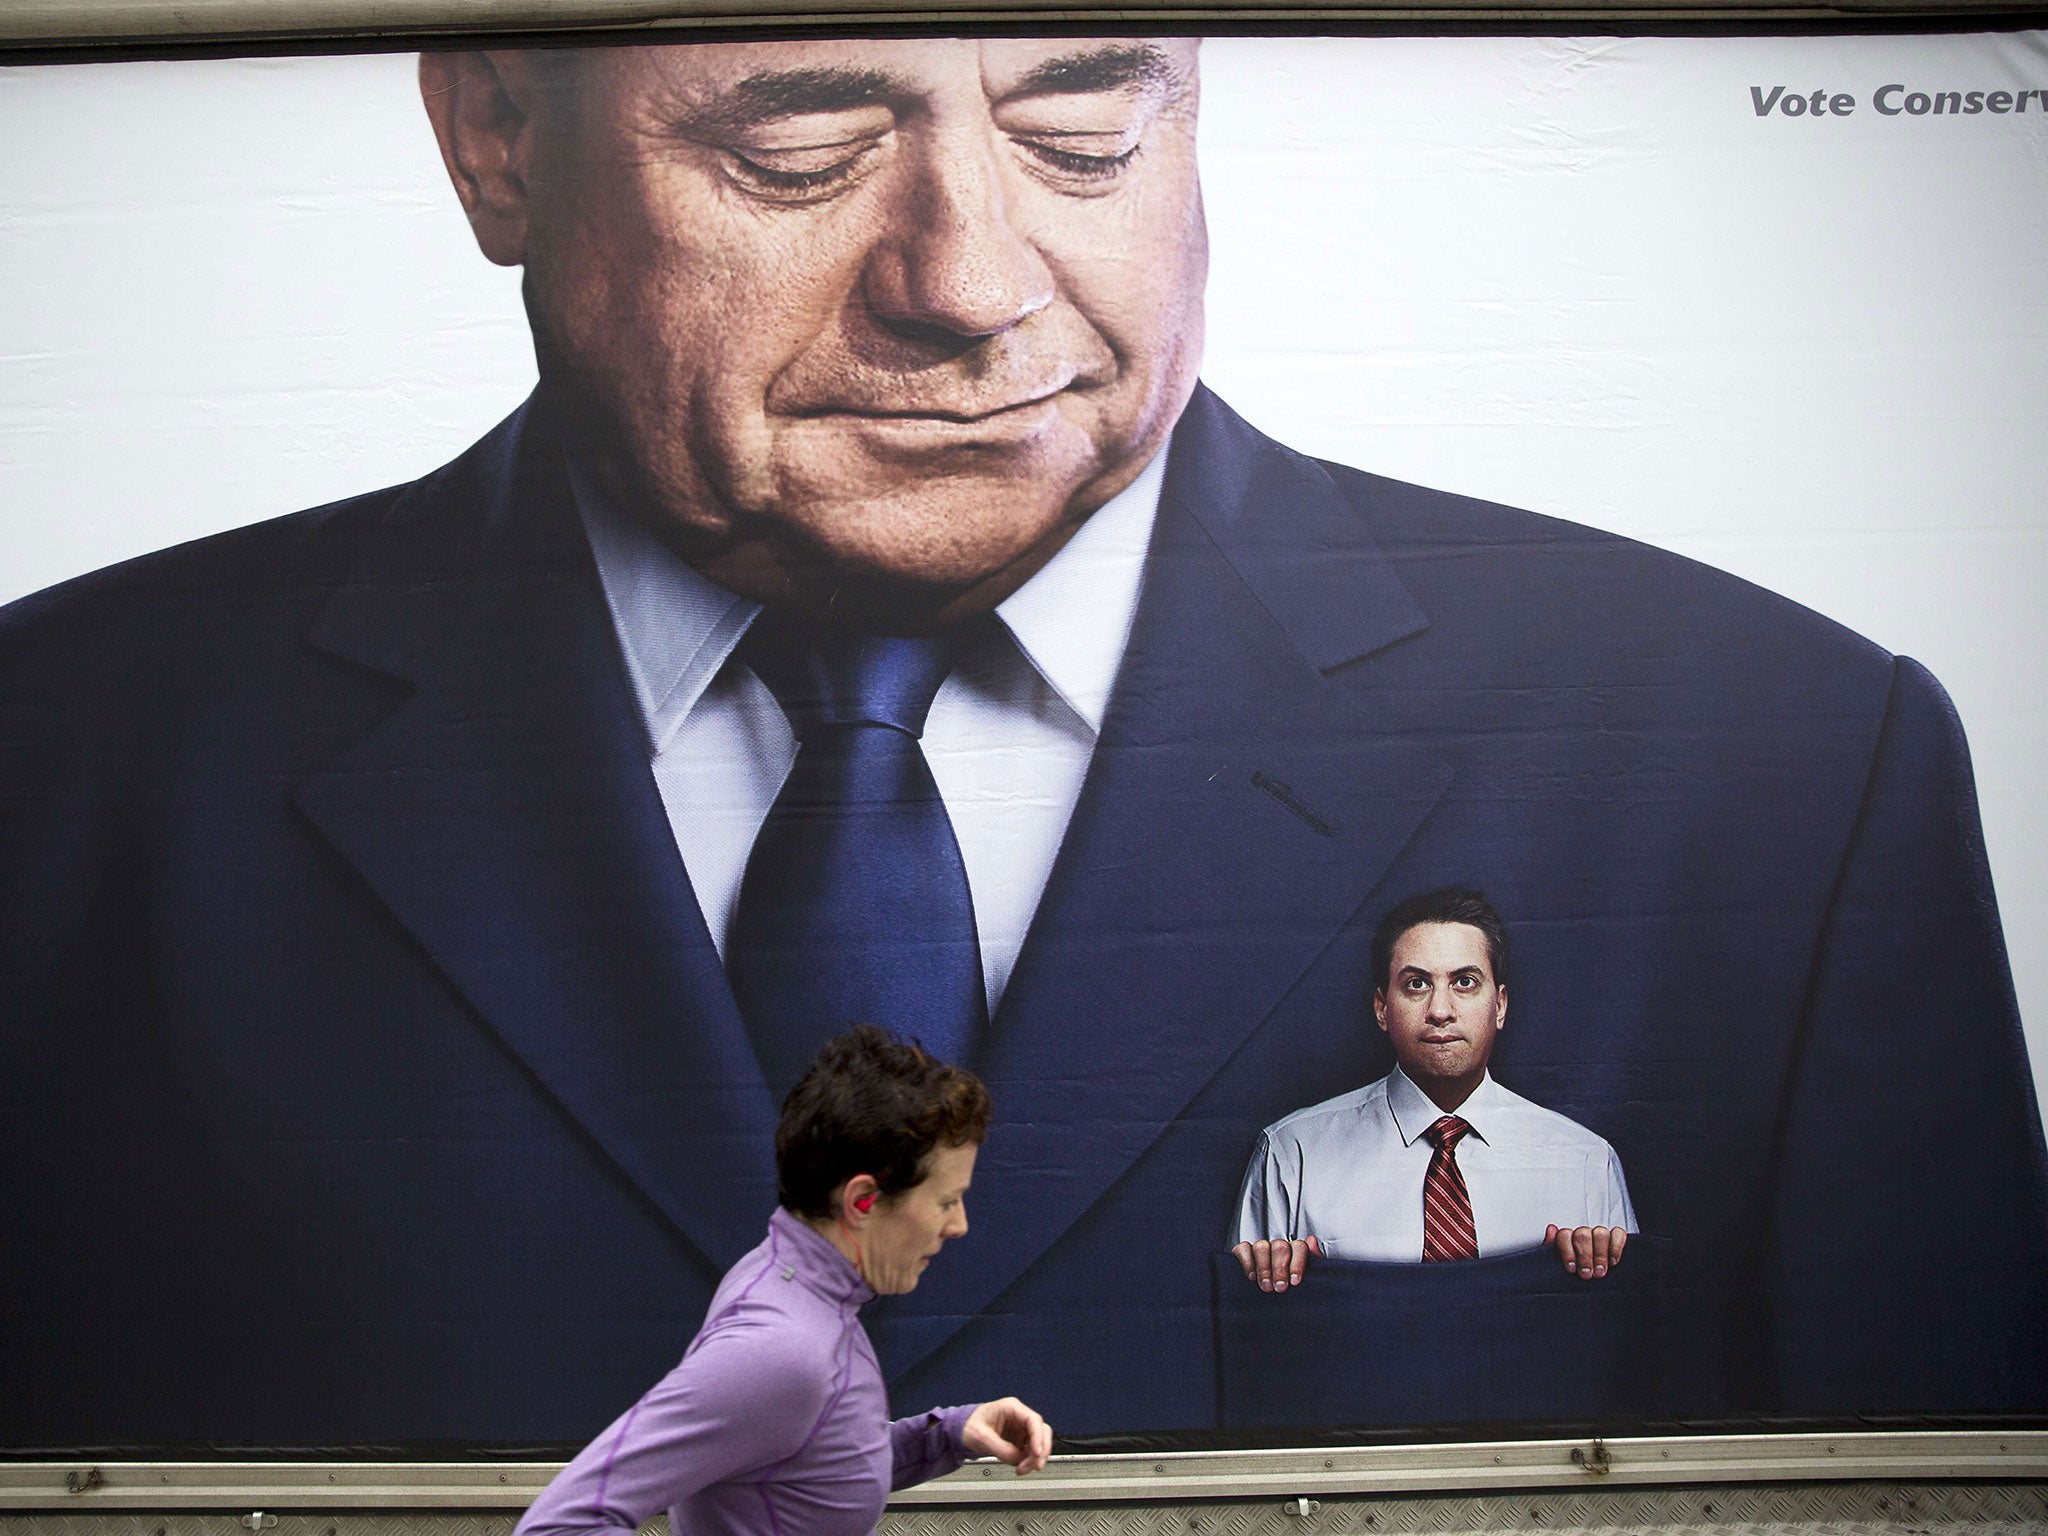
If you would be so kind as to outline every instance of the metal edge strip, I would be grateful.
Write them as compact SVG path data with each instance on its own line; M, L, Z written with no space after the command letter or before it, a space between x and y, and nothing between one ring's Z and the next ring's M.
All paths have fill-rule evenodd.
M909 0L477 0L11 0L0 8L0 49L51 49L462 37L621 31L650 32L791 27L861 28L1085 24L1114 26L1237 24L1558 24L1904 20L1974 22L2040 14L2042 0L1517 0L1408 0L1404 3L1332 3L1328 0L1122 0L950 0L926 7Z
M892 1498L891 1506L1201 1500L1332 1494L1378 1494L1637 1485L1846 1480L2048 1480L2048 1429L1640 1437L1609 1440L1533 1440L1378 1447L1064 1456L1044 1472L1021 1481L993 1462L978 1462ZM0 1511L250 1509L515 1510L524 1508L560 1469L560 1463L104 1462L0 1462Z

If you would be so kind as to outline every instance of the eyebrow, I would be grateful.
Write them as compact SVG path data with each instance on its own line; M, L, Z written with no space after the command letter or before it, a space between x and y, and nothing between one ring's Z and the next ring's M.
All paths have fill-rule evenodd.
M873 105L892 105L916 94L911 81L884 70L830 67L764 71L745 77L708 102L679 115L694 129L730 132L787 117L847 111ZM1177 88L1181 74L1161 49L1137 42L1086 49L1039 62L1003 95L1005 100L1045 95L1103 93L1135 86Z
M686 114L694 127L734 130L790 116L838 112L900 100L911 91L904 79L881 70L821 67L757 73L740 80L712 101Z
M1170 87L1177 83L1180 75L1164 52L1148 43L1110 45L1056 57L1037 64L1005 95L1005 99L1037 95L1100 93L1133 87Z

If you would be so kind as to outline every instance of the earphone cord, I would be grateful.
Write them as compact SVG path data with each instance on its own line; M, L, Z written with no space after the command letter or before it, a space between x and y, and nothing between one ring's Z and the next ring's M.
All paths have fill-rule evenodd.
M865 1272L864 1255L861 1243L846 1220L843 1211L837 1214L838 1224L848 1243L853 1248L856 1270L863 1282L871 1285Z

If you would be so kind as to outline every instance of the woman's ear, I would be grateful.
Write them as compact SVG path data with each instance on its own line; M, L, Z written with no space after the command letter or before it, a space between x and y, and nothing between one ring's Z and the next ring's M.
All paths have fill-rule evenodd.
M872 1211L880 1194L878 1182L869 1174L856 1174L842 1186L840 1193L841 1218L849 1225L859 1225Z
M534 117L540 87L532 58L513 52L431 51L421 54L419 73L422 97L449 174L483 254L496 265L517 266L525 260L529 226Z

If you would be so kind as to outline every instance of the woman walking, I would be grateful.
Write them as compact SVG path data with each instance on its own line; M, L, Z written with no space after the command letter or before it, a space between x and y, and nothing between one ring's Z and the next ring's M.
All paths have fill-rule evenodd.
M729 1270L682 1362L577 1457L532 1504L515 1536L584 1536L633 1531L665 1507L673 1536L866 1536L877 1524L889 1492L950 1471L970 1454L994 1455L1024 1473L1046 1465L1052 1433L1041 1416L1014 1398L944 1409L890 1422L882 1376L857 1310L875 1295L910 1292L944 1242L967 1232L964 1198L992 1109L978 1078L864 1025L828 1042L784 1104L776 1136L778 1199L764 1242Z

